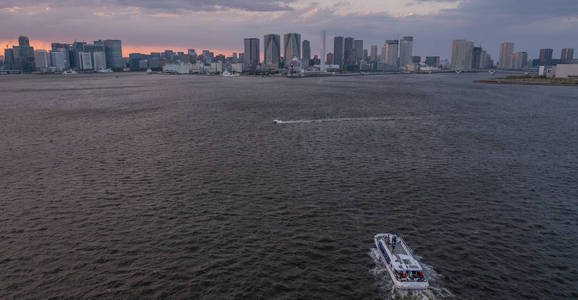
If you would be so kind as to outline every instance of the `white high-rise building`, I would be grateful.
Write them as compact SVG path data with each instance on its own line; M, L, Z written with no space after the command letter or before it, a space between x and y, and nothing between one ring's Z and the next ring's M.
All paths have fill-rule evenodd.
M393 66L398 66L399 50L399 41L397 40L387 40L384 49L384 62L386 65Z
M474 44L472 41L462 40L454 40L452 46L451 65L452 69L457 70L464 71L468 71L472 70L473 56L473 50Z
M401 39L400 44L400 66L404 69L407 65L412 63L413 51L413 37L409 36L406 36Z
M104 51L100 51L102 52L93 52L93 69L96 71L100 70L104 70L107 68L106 61L106 55Z
M79 61L78 64L80 66L80 70L93 70L91 54L90 52L78 52L78 57Z
M54 69L55 71L60 72L66 70L66 54L68 53L57 51L53 51L50 53L51 59L51 65Z
M513 56L514 47L514 43L510 42L505 42L500 45L500 55L499 64L500 68L512 68L513 66L512 60Z
M378 46L376 45L372 45L371 48L370 57L371 55L371 61L373 62L377 62L378 60Z
M35 64L36 70L40 72L47 72L50 65L50 60L49 53L45 50L36 50L34 54Z

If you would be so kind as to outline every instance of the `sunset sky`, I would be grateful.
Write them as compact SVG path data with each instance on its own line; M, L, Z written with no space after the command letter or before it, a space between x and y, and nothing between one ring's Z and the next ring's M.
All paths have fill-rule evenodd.
M13 44L19 35L27 35L36 47L49 48L50 42L94 41L100 39L122 39L124 54L165 50L210 49L220 53L242 52L243 37L261 37L268 33L300 32L303 39L310 39L314 55L320 51L320 30L327 30L328 46L332 52L332 37L336 35L351 36L365 41L365 49L374 43L381 47L386 39L397 39L405 35L415 36L414 55L437 55L448 58L452 39L468 39L482 45L496 58L500 43L504 41L516 42L515 51L528 51L530 58L537 57L539 48L554 48L554 55L559 56L561 47L578 47L578 0L359 0L355 1L307 0L125 0L0 0L0 42L3 49L8 44Z

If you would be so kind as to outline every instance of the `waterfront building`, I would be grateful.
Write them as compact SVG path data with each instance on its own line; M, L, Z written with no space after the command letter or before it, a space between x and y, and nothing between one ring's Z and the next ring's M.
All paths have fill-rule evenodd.
M354 47L354 38L350 37L348 37L344 39L344 59L343 64L346 65L350 65L354 64L354 55L353 51Z
M399 40L387 40L384 49L385 56L384 54L384 62L387 66L391 66L398 67L399 55Z
M309 66L310 66L311 58L311 50L310 41L306 40L303 40L302 45L302 65L305 69L306 68Z
M72 43L71 50L73 58L71 62L71 68L80 70L81 68L80 56L80 52L84 52L84 46L87 43L83 42L78 42L76 41Z
M527 52L516 52L512 54L511 64L511 68L518 69L524 68L527 67L528 56Z
M104 40L103 45L104 45L105 55L106 67L112 69L119 69L123 67L122 48L122 44L121 40Z
M4 50L4 64L5 68L13 70L14 69L16 69L16 66L14 58L14 49L10 49L8 48Z
M256 70L259 63L260 57L260 51L259 44L260 42L258 38L244 38L244 62L247 70L254 71Z
M301 35L297 33L288 33L284 35L284 58L286 62L290 61L294 58L300 60L301 56Z
M364 52L364 45L363 40L354 40L353 57L354 55L354 64L358 65L363 60Z
M440 57L438 56L426 56L425 63L427 66L431 67L436 68L440 67Z
M330 52L331 53L327 53L326 60L326 64L329 65L333 65L334 63L334 54Z
M553 53L553 49L540 49L539 55L540 65L546 66L550 66L552 65Z
M280 35L276 34L268 34L264 36L264 65L265 69L270 70L276 70L279 68L280 60ZM236 53L234 53L234 60L236 57Z
M377 62L378 60L378 46L376 45L371 45L370 58L371 62Z
M501 68L512 68L512 57L514 49L514 43L510 42L505 42L500 45L500 49L499 66Z
M102 51L96 51L92 53L92 59L93 69L96 71L101 70L105 70L107 67L106 56L106 52ZM148 68L148 63L147 66Z
M45 50L36 50L35 53L35 69L40 72L44 73L48 72L48 70L50 66L50 58L49 53Z
M72 67L70 66L73 66L75 62L75 54L74 52L71 44L63 43L52 43L51 46L51 52L60 52L64 53L65 64L65 68L68 69Z
M78 57L79 69L84 71L89 70L93 70L92 60L92 56L90 52L78 52Z
M337 65L343 65L344 61L344 38L340 36L336 36L335 38L334 36L334 53L333 51L334 59L334 64Z
M11 67L8 69L13 69L28 73L35 71L35 55L34 48L30 46L28 37L20 36L18 39L20 45L12 47L12 51L5 51L6 60L9 62Z
M411 36L405 36L399 41L400 53L400 66L405 68L406 66L412 62L413 50L413 37Z
M455 70L468 71L472 70L473 54L473 47L474 45L472 41L462 40L454 40L452 45L451 62L451 67Z
M412 63L415 64L420 64L421 62L421 56L412 56Z
M473 50L473 56L472 67L473 69L477 69L481 68L482 60L482 55L483 49L480 47L474 47Z
M67 69L66 59L69 53L57 51L51 51L50 53L51 67L53 67L56 72L61 72Z
M560 59L562 64L572 64L574 60L574 49L572 48L563 48L562 51L561 55L561 59Z

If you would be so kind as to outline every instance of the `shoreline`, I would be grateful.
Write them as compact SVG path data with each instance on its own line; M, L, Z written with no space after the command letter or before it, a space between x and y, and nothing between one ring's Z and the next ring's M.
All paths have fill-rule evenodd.
M532 80L510 79L491 79L487 80L474 80L473 83L494 84L520 85L528 85L551 86L578 86L578 80L569 79L566 81L561 81L552 79L538 80Z

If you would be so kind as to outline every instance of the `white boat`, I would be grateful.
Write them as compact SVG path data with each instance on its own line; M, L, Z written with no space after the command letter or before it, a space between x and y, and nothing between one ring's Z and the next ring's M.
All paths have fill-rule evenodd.
M73 70L67 70L62 73L65 75L72 75L77 74L77 72Z
M398 235L386 233L376 234L374 238L376 247L380 257L384 263L396 288L411 290L421 290L428 287L429 283L420 264L412 255L409 249L403 240Z
M222 76L227 77L238 77L241 75L238 73L232 73L226 70L222 73Z

